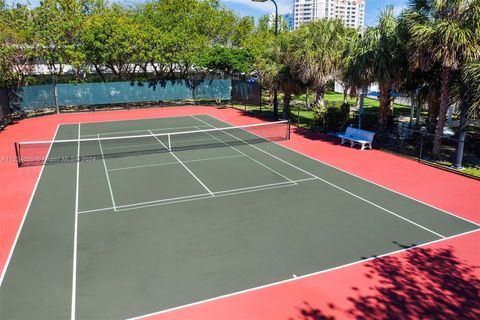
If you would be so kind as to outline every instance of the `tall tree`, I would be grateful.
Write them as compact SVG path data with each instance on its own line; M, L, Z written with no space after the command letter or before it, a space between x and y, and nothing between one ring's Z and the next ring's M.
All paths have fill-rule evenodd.
M324 19L304 24L292 33L290 52L293 70L301 81L306 84L311 84L315 89L316 95L315 100L315 104L324 106L324 99L325 87L328 80L334 78L339 72L341 67L342 57L347 41L347 30L344 26L343 22L339 20L331 20Z
M411 54L419 57L424 56L425 49L429 54L431 65L439 64L441 70L440 99L438 115L432 152L435 157L439 154L441 147L441 141L446 120L446 114L452 102L452 89L455 73L466 61L478 59L480 55L480 48L478 41L480 34L480 0L454 0L450 1L438 0L412 0L409 9L405 15L409 22L408 28L411 35L409 45Z
M362 37L355 49L347 66L345 74L345 81L358 89L366 90L371 83L378 83L380 93L379 98L379 116L377 128L377 136L381 139L386 138L388 120L393 106L393 101L392 90L398 88L402 82L404 77L407 65L399 40L397 32L397 23L393 11L393 7L389 6L380 14L378 26L368 28Z

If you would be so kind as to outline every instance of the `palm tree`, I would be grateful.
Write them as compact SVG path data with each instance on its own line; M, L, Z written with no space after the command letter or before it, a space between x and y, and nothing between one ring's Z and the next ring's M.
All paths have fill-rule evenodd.
M344 76L344 81L357 88L364 90L372 83L377 82L378 84L380 93L379 100L380 109L378 122L377 135L380 139L385 138L387 130L388 118L390 115L393 102L392 90L400 86L406 67L406 61L396 33L397 23L393 11L393 7L389 6L381 13L377 27L368 28L359 43L356 50L347 66Z
M290 49L292 41L292 33L281 33L262 54L258 57L256 65L262 80L262 84L270 88L283 92L283 118L287 120L290 116L290 105L292 94L297 94L301 92L304 87L294 71L294 60Z
M339 20L329 20L323 19L317 21L306 23L292 33L289 50L291 66L291 70L300 81L314 87L316 94L314 104L323 106L325 89L327 81L334 78L339 72L342 60L342 56L347 40L348 29L345 28L343 22Z
M424 62L424 66L440 65L440 97L438 115L432 152L434 156L438 155L441 147L441 140L446 120L447 111L452 102L452 88L455 72L461 68L465 61L478 59L480 55L480 47L478 41L480 34L480 25L479 21L480 11L480 0L411 0L410 9L404 14L408 30L411 36L407 44L410 56Z

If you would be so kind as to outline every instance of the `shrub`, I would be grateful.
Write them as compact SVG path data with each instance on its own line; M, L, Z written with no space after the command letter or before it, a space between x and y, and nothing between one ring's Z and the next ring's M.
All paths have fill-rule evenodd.
M339 108L331 105L326 107L318 106L314 106L315 118L316 124L324 128L324 132L336 132L341 131L345 129L347 125L351 123L350 114L350 107L348 104L344 104Z

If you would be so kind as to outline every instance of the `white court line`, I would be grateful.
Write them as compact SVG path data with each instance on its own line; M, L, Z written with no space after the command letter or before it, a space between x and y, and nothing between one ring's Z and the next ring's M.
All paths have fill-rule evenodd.
M138 166L124 167L119 168L109 169L109 172L122 170L126 170L139 168L143 168L160 166L178 164L178 160L174 162L158 163L159 164L142 165ZM217 157L205 158L190 160L184 160L183 162L185 163L198 162L215 160L222 159L229 159L233 158L244 157L243 155L233 155L231 156L225 156Z
M80 146L81 126L81 122L78 125L78 135L77 158L76 171L75 204L74 229L73 257L72 266L73 266L72 275L72 282L71 305L71 320L74 320L76 316L76 302L77 264L77 259L78 237L78 220L79 198L79 181L80 177L79 173L80 163Z
M396 213L377 204L343 188L329 181L319 177L280 158L252 144L249 144L243 140L226 132L228 134L240 141L242 141L254 148L278 160L283 162L288 165L311 176L316 178L321 181L354 197L365 202L382 210L403 220L416 226L420 228L436 235L442 238L446 237L422 225L415 222ZM192 117L206 124L208 123L192 115ZM216 126L211 125L212 127Z
M294 278L290 278L283 280L247 289L199 301L155 312L134 317L127 319L130 320L140 319L162 314L173 311L183 309L210 302L216 301L230 297L275 286L300 280L336 270L345 268L370 261L376 259L401 253L412 249L419 248L458 237L466 235L480 231L477 229L440 239L435 240L418 245L407 248L405 248L394 251L365 259L356 261L338 266L303 275L298 276Z
M258 191L261 191L274 189L287 187L291 187L296 186L289 182L284 182L275 185L263 187L252 189L243 190L235 192L227 193L223 193L219 194L215 193L215 198L236 195ZM157 204L153 204L142 206L117 210L117 212L122 211L134 210L139 209L156 206L171 204L188 202L192 201L208 199L212 199L212 196L205 196L196 198L180 200L168 202Z
M194 177L212 196L214 196L213 192L191 171L173 152L166 147L164 143L156 136L149 130L148 130L157 141L164 146L177 161Z
M337 170L355 177L371 184L394 193L412 200L416 202L424 205L447 214L455 217L459 219L480 227L480 224L443 209L430 204L407 195L400 192L377 183L367 179L358 175L345 170L323 161L302 153L290 147L284 145L275 141L270 141L279 146L287 149L302 156ZM230 126L235 126L232 124L218 119L207 114L206 116L215 120L226 124Z
M102 158L105 172L109 189L110 194L114 211L116 211L115 207L116 207L115 201L111 184L108 172L108 169L106 165L105 157L103 152L102 145L100 139L98 140ZM99 139L99 133L97 136L98 136Z
M116 205L117 212L120 211L130 210L160 205L176 203L211 198L211 194L207 193L193 195L171 198L156 200L125 205ZM276 183L233 189L214 192L215 197L227 196L232 195L263 190L267 190L280 187L285 187L297 185L298 183L303 182L317 180L316 178L306 178L304 179L294 180L295 184L288 181ZM105 207L96 209L81 211L78 213L92 213L96 212L112 210L114 207Z
M5 264L2 272L0 278L0 288L3 283L7 269L8 269L12 256L22 230L31 206L32 201L35 194L44 170L46 165L44 160L42 167L38 176L32 193L31 194L30 198L24 213L19 227L16 234L14 241L12 245ZM50 154L53 143L51 143L47 152L45 160L47 160ZM58 131L60 125L57 126L54 133L53 140L55 140L57 135Z
M271 168L254 158L246 154L238 149L234 147L229 145L217 137L216 137L212 135L208 132L206 132L208 135L222 143L226 146L231 148L241 154L247 157L267 169L292 183L296 184L294 181L282 174L275 170ZM195 119L195 116L191 116L194 117Z
M113 135L123 133L143 132L148 131L146 130L161 131L165 131L179 129L184 129L198 127L196 126L184 126L182 127L176 127L158 128L144 129L140 130L122 131L114 132L100 133L101 136L108 135ZM83 135L82 138L89 137L96 137L98 133L94 133L96 134L91 134ZM200 126L203 127L207 127L206 125L204 126ZM131 120L126 120L129 121Z

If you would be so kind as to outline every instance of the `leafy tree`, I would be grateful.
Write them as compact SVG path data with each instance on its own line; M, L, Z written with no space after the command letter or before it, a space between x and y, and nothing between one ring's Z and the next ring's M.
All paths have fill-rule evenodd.
M39 6L33 10L34 33L38 50L37 54L48 66L50 73L55 76L63 75L65 64L69 64L75 67L80 67L85 60L84 52L80 50L81 38L81 32L85 15L85 10L88 10L90 4L89 0L42 0Z
M95 68L98 74L106 81L102 68L103 65L121 80L125 78L130 79L138 69L141 62L146 60L145 50L147 37L139 22L134 19L132 12L117 4L113 4L112 6L104 8L97 13L89 17L85 24L82 38L83 42L83 51L88 60Z
M0 83L7 86L10 85L18 86L23 85L26 81L26 74L36 52L34 33L34 27L30 10L25 5L18 5L13 8L7 8L4 2L0 6L0 28L2 31L0 34Z
M252 57L245 49L239 48L233 48L221 46L214 46L203 54L197 61L198 65L206 68L214 72L219 72L222 76L231 75L235 73L247 73L251 71L252 61Z

